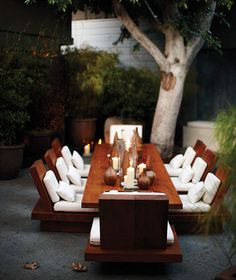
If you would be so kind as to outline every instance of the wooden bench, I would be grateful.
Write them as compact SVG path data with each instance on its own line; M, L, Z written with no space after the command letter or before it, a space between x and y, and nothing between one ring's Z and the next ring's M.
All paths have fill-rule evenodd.
M223 229L223 222L227 217L228 214L227 211L223 210L221 206L225 195L229 187L227 183L227 179L228 171L220 165L215 174L219 178L221 182L220 186L211 204L211 208L210 212L204 213L184 213L180 212L176 213L169 213L169 219L170 223L174 224L176 229L177 233L201 233L205 231L212 232L221 232ZM211 224L207 230L207 223L209 223L209 220L213 221L214 219L214 224ZM215 217L212 219L210 218Z
M36 203L32 211L31 215L31 219L40 221L40 229L43 231L51 231L74 232L89 232L93 219L97 214L96 212L85 213L75 212L57 212L53 210L53 205L43 182L43 179L46 173L46 170L42 160L38 160L30 167L30 171L35 185L38 191L40 198Z
M57 154L56 154L54 149L48 149L44 155L44 159L49 169L53 171L58 181L61 180L60 177L60 176L57 170L56 166L56 162L58 157Z
M63 156L61 154L62 145L59 139L58 138L54 138L52 142L51 141L51 146L57 157Z
M167 228L168 206L168 199L166 195L154 194L150 195L142 193L136 194L126 193L110 194L105 193L99 196L100 221L100 232L97 226L98 238L98 244L94 245L88 244L85 251L85 261L113 262L182 262L182 255L176 234L173 226L172 228L174 235L173 245L167 246ZM92 238L92 232L89 237Z

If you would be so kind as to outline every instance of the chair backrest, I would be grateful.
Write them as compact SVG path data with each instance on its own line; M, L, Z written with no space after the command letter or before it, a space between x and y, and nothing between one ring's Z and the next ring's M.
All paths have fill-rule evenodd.
M194 162L197 157L202 157L206 149L206 145L200 140L198 139L195 144L193 148L194 149L196 153L195 157L193 161Z
M217 169L215 175L220 179L221 183L213 200L211 204L212 208L216 208L219 207L224 198L225 195L228 190L229 186L227 183L227 179L229 172L229 170L224 167L220 165Z
M59 139L60 138L54 138L51 143L51 146L55 153L57 157L60 157L61 155L62 144L61 143Z
M49 169L53 171L58 181L62 180L61 179L56 167L57 156L54 150L52 149L48 149L44 155L44 159Z
M201 180L205 180L206 177L208 173L213 171L215 168L218 158L216 154L212 151L208 149L207 149L205 153L204 154L203 159L207 164L207 166L203 175L201 179Z
M167 241L167 227L168 207L169 201L167 196L163 194L153 193L130 193L121 192L114 194L104 193L100 195L99 200L100 229L101 243L101 248L112 249L150 249L165 248Z
M42 160L41 159L36 161L35 161L31 167L30 168L30 172L33 179L35 185L37 189L42 202L44 206L45 210L52 210L52 203L47 191L43 182L43 179L46 173L46 170Z
M139 135L142 139L143 126L141 125L126 125L122 124L120 125L111 125L110 128L110 138L109 142L112 144L114 140L115 133L117 132L119 138L123 138L126 141L128 137L131 141L132 134L133 136L133 132L137 127Z

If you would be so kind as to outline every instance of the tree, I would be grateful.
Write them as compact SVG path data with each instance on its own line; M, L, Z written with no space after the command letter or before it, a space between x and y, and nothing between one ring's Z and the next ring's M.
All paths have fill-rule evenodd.
M212 36L210 29L213 17L217 16L226 22L223 12L216 12L216 8L230 9L234 0L157 0L153 1L147 0L102 0L98 1L66 0L48 0L49 4L57 5L58 9L65 11L70 4L75 10L83 10L86 8L93 12L97 12L101 10L108 11L111 6L117 17L124 26L121 38L121 41L129 33L143 47L149 52L159 66L161 74L161 80L160 89L152 126L151 138L151 142L157 145L163 157L170 156L173 152L175 129L183 94L184 83L191 64L199 51L205 42L216 48L220 48L220 41ZM165 42L163 48L147 36L151 29L164 35ZM139 18L147 18L150 24L150 29L146 32L139 27L138 22ZM31 2L30 0L24 2Z

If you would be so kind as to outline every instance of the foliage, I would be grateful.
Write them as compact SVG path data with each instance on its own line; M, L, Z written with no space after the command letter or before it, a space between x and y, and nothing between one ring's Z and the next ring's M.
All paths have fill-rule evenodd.
M27 110L30 103L30 93L32 86L33 80L29 77L27 69L22 62L22 58L25 54L24 51L17 48L9 48L7 49L2 49L0 53L0 122L0 143L6 145L10 145L18 143L19 139L19 134L25 126L29 119L29 115Z
M157 97L159 85L158 72L146 69L142 69L128 68L126 69L117 67L113 69L110 76L106 79L105 83L104 92L102 98L102 106L101 110L102 114L106 117L115 115L124 118L130 118L141 121L145 121L146 120L151 121L154 113Z
M34 82L32 87L31 96L32 104L30 107L30 129L45 131L51 128L51 123L53 115L53 110L54 106L58 104L62 104L64 101L63 89L64 85L63 76L63 65L60 56L49 50L41 51L40 52L34 49L30 54L29 52L26 60L25 58L25 64L29 72L29 75Z
M118 62L116 54L112 54L104 51L97 51L91 48L68 50L65 56L66 78L68 87L67 90L65 109L66 116L81 118L86 118L97 117L100 107L101 94L104 90L105 81Z
M138 18L146 18L153 19L157 22L162 24L166 27L171 27L179 31L186 42L188 42L193 38L202 37L210 47L217 49L221 47L220 40L211 33L209 29L205 30L204 24L208 17L213 17L214 16L224 23L229 26L225 14L227 10L230 10L234 2L233 0L218 0L214 1L204 0L177 0L170 4L171 1L164 1L160 0L156 1L136 0L123 0L122 2L125 7L136 23L138 23ZM93 13L99 13L99 11L109 12L112 11L111 1L107 0L98 1L94 0L89 1L83 0L48 0L48 4L56 6L58 10L65 12L68 7L71 7L75 10L84 10L86 9ZM122 34L119 38L129 38L130 36L126 28L121 29ZM34 0L24 0L26 4L37 2ZM215 2L217 6L217 11L212 10L212 6Z
M230 247L227 247L221 239L218 243L225 253L230 263L233 256L236 252L236 218L234 214L236 205L236 150L236 107L230 107L227 111L223 111L219 113L216 119L215 134L217 140L219 144L219 159L220 163L226 166L229 170L229 174L227 184L231 185L230 194L227 201L227 208L231 213L230 218L226 221L225 232L226 238Z

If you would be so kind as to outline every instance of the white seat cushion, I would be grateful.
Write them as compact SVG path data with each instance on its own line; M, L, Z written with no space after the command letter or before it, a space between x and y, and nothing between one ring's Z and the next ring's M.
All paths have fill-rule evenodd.
M202 213L209 212L211 208L212 207L208 204L202 201L202 200L195 203L191 203L188 198L188 195L179 195L180 198L182 202L183 206L183 208L181 209L169 209L169 212L172 213L180 213L178 212L185 213Z
M203 197L203 201L206 203L211 204L214 198L219 187L221 182L220 179L213 174L212 173L208 173L204 182L205 192Z
M196 154L196 152L192 147L188 147L185 152L183 156L184 156L184 161L182 167L184 168L189 165L191 165L192 162Z
M203 181L199 181L201 182L196 183L194 186L189 189L188 194L188 198L191 203L195 203L199 201L203 196L205 191L205 189Z
M84 169L84 163L83 159L80 154L76 151L73 151L72 160L72 162L77 169L82 170Z
M63 157L59 157L58 159L57 157L56 163L56 167L59 174L61 180L69 184L70 182L67 176L68 170L68 168L65 161Z
M63 157L65 161L68 168L72 165L73 165L72 160L72 155L68 147L69 146L63 146L61 150L62 157Z
M81 177L78 171L75 167L71 165L68 170L67 176L71 183L75 185L80 186L82 185L81 178Z
M197 157L192 167L192 169L194 173L194 175L192 181L194 183L196 183L200 181L203 174L207 166L207 163L202 159L203 158Z
M165 168L166 168L167 172L168 173L170 177L177 177L181 175L183 169L181 168L173 168L169 165L171 164L164 164Z
M53 203L58 202L60 199L59 194L58 196L57 192L56 192L59 186L59 184L53 171L49 170L50 171L47 171L43 179L43 181L44 183L50 198Z
M74 202L76 198L76 193L73 187L66 183L62 181L59 181L59 188L56 190L59 196L63 199L67 201Z
M194 186L194 183L190 182L186 183L182 183L182 182L179 177L171 177L171 180L173 184L177 191L178 192L188 192L191 187Z
M189 165L185 167L180 175L179 178L182 183L187 183L191 181L194 175L194 173L190 165Z
M71 188L72 186L73 188L74 189L76 193L81 194L85 193L84 192L85 187L87 180L88 179L82 178L81 180L81 184L80 186L72 184L70 184Z
M91 165L89 164L84 164L84 169L83 170L77 169L81 177L88 177L88 176L90 169Z
M90 244L92 245L99 246L100 244L100 222L99 217L95 217L93 220L93 221L90 233ZM169 223L168 221L167 226L167 245L173 245L174 243L174 235Z
M176 155L173 159L172 157L172 159L169 164L170 164L171 167L175 169L178 168L179 168L183 165L184 161L184 156L181 154Z
M81 205L82 200L83 196L82 194L76 194L76 200L73 202L66 201L62 200L55 203L54 205L54 209L55 211L70 212L98 212L98 208L82 208Z

